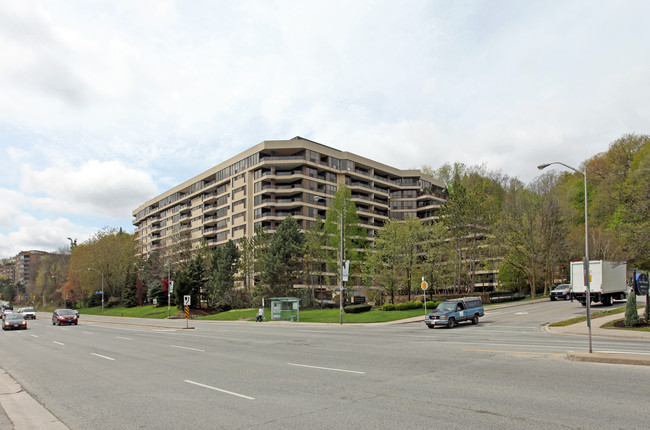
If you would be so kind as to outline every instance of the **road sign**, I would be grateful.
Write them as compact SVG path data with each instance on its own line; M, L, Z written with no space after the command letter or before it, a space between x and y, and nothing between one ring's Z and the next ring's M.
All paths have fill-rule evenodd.
M428 283L425 281L424 280L421 284L421 288L424 290L426 290L428 287Z
M184 309L185 314L185 318L188 319L189 319L189 307L186 306Z
M184 295L184 306L190 306L191 302L191 296L189 295Z

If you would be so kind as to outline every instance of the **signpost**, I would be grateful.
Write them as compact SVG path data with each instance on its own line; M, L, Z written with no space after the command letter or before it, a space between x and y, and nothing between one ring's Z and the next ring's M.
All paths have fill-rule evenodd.
M425 314L427 313L426 302L426 291L428 287L428 283L424 280L424 277L422 277L421 287L423 291L424 304Z
M189 307L191 303L191 296L189 295L184 295L184 306L186 321L186 327L189 327Z

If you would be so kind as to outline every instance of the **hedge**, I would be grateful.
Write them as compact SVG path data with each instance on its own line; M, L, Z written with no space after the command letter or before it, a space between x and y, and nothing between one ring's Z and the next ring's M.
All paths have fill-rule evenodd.
M360 313L370 311L372 307L370 304L360 304L356 305L350 305L346 306L343 308L344 312L349 313Z
M424 307L423 302L419 301L410 301L408 302L395 304L387 303L382 306L382 310L386 311L400 310L420 309ZM435 309L442 301L427 301L426 305L427 311Z

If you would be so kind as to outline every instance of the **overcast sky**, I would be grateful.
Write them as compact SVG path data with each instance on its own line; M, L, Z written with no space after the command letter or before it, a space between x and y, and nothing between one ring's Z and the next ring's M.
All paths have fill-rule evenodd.
M132 233L132 211L147 200L262 141L303 137L400 168L438 167L447 161L479 164L530 183L539 173L535 165L556 160L576 167L626 133L648 134L650 122L650 1L634 1L433 1L298 0L184 1L149 0L57 1L1 0L0 13L0 257L10 257L22 250L52 251L69 246L68 236L82 242L102 227L121 227Z

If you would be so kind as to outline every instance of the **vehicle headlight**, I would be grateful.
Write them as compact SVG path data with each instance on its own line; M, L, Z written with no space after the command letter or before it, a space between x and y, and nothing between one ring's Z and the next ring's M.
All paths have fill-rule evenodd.
M447 316L445 315L441 316L440 315L440 319L447 319Z

